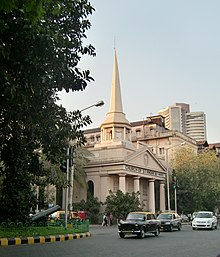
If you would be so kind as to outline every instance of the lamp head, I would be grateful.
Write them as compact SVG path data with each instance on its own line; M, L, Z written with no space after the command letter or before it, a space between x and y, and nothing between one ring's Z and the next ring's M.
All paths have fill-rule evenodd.
M96 107L103 106L104 105L104 101L100 100L102 101L97 102L95 105Z

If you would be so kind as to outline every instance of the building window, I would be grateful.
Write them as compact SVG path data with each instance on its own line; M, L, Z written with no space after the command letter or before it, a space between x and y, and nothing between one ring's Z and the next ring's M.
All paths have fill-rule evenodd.
M100 142L100 135L97 135L96 137L96 141L99 142Z
M160 155L164 155L165 153L165 149L163 148L159 148L159 153Z
M94 136L91 136L90 138L90 142L93 143L94 143L95 139Z
M106 140L112 140L112 129L107 129L106 132L106 138L107 136Z
M136 131L136 136L139 137L141 136L141 131L142 130L138 129Z
M128 192L131 193L134 191L133 180L129 180L128 183Z
M119 189L119 182L117 178L115 178L113 182L113 192L117 192Z
M147 196L148 194L148 189L146 183L142 183L142 192L144 196Z
M88 183L88 193L90 193L94 198L94 185L93 181L89 180Z

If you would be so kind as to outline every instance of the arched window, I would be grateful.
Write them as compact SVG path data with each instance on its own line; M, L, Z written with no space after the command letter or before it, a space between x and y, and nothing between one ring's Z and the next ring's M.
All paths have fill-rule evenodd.
M94 185L93 181L89 180L88 183L88 191L94 198Z

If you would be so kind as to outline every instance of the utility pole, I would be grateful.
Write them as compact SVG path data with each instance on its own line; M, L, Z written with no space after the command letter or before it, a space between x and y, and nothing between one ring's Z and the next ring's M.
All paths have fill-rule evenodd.
M174 173L173 179L173 183L174 195L175 211L177 214L177 181L176 176Z
M74 173L75 157L75 150L73 146L69 149L71 149L70 152L70 165L71 169L70 176L70 186L69 197L69 201L70 211L72 211L73 207L72 209L73 199L73 189L74 183L73 185L74 177Z
M67 182L66 188L65 205L65 229L67 229L68 212L68 190L69 174L69 155L70 149L71 148L67 147L67 156L66 171L66 184Z

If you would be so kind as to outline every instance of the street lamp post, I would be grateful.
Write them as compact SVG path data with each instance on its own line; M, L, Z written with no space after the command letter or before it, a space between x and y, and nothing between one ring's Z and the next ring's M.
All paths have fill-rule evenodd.
M169 183L170 185L169 180L169 170L168 155L168 150L172 149L173 148L179 147L185 144L185 142L183 142L179 145L175 145L171 147L165 149L166 151L166 157L167 173L167 203L168 211L170 211L171 210L170 205L170 194ZM177 212L177 202L176 191L176 187L175 189L175 212Z
M82 112L93 107L99 107L104 105L104 101L100 100L102 101L98 101L97 103L87 107L80 110L80 112Z
M70 210L72 210L73 195L73 191L74 173L74 168L75 156L75 152L73 147L68 146L67 151L67 157L66 174L66 181L68 186L69 178L69 161L71 158L71 165L70 182L70 198L68 192L68 187L66 188L65 211L65 228L67 228L68 207L68 203L69 201ZM80 112L82 112L93 107L99 107L104 105L104 101L100 100L102 101L99 101L95 104L89 106L80 110Z
M66 187L65 206L65 229L67 229L67 224L68 208L68 189L69 173L69 154L70 150L68 146L67 148L67 155L66 170L66 180L67 184Z
M169 149L166 149L166 159L167 173L167 203L168 211L172 210L170 208L170 197L169 182L169 175L168 160L168 150L171 148L167 148Z
M177 191L175 186L174 190L175 204L175 211L177 214Z

